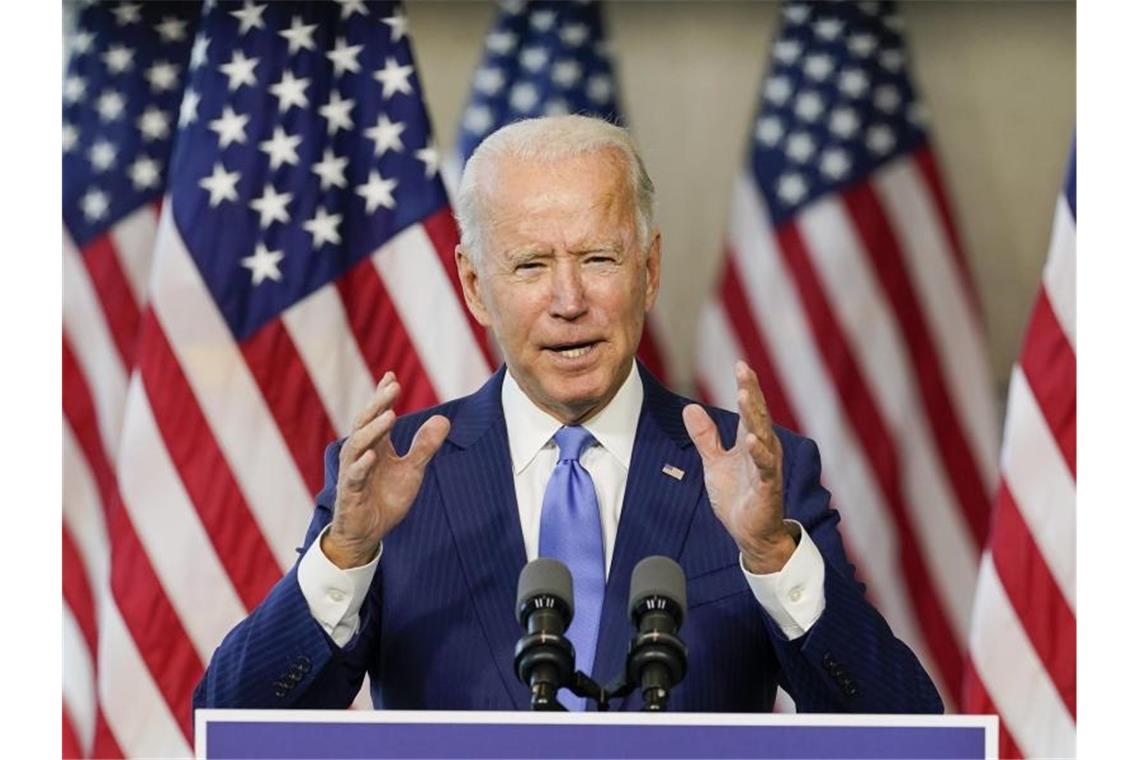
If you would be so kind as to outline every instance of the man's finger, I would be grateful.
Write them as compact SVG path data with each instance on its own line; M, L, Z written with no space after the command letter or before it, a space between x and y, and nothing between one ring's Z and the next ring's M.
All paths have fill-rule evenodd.
M440 415L434 415L422 424L415 436L409 450L403 459L417 469L423 469L442 445L450 429L450 420Z
M754 434L749 433L746 438L746 446L754 463L760 471L763 478L767 480L779 474L782 461L782 452L777 439L775 450Z
M683 409L682 416L686 430L703 460L711 459L724 453L716 426L704 408L697 404L689 404Z
M354 419L353 426L354 431L363 427L388 408L399 393L400 388L393 372L387 371L377 385L373 395L368 403Z
M362 428L353 433L346 442L345 446L348 450L347 455L349 461L354 461L369 451L375 449L380 442L389 434L396 420L396 416L393 410L387 409Z
M378 456L374 450L368 449L355 461L350 464L345 471L346 481L347 486L352 489L358 488L366 479L378 460Z
M741 360L737 365L737 379L738 387L737 400L741 415L747 429L763 440L773 438L772 422L765 398L754 371Z

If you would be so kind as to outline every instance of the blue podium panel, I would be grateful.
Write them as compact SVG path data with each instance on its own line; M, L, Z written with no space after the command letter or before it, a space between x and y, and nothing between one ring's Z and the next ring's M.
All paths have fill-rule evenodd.
M526 758L882 758L955 758L980 760L997 756L997 716L817 715L560 713L466 712L200 710L195 715L195 750L198 758Z

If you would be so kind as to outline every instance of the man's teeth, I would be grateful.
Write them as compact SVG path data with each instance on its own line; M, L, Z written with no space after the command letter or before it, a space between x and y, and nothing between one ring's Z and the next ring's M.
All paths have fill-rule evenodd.
M592 347L592 345L590 346L579 347L560 350L557 352L563 357L572 359L574 358L578 358L585 355Z

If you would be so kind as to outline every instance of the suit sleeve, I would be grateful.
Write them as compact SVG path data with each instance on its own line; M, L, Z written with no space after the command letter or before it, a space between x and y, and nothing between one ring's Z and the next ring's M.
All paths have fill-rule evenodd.
M804 636L790 641L766 611L762 617L780 665L782 686L795 701L799 712L942 713L943 705L935 687L911 650L892 633L887 623L866 598L864 586L854 579L854 569L848 562L838 530L839 514L830 507L830 495L820 482L820 460L817 446L807 438L784 439L785 448L793 448L786 460L785 516L798 520L808 532L823 557L825 568L824 583L825 611Z
M362 608L359 632L341 649L314 618L297 582L296 564L254 610L229 633L215 651L193 697L193 708L348 708L358 692L376 644L379 613L378 584L374 583ZM298 551L303 554L331 519L338 470L340 442L332 443L325 451L325 486L317 498L316 508L302 547Z

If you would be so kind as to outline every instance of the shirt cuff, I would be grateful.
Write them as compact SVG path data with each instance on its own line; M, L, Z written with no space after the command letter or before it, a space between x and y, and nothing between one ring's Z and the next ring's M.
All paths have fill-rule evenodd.
M321 548L321 540L330 527L326 526L312 543L299 562L297 570L297 580L311 614L339 647L344 647L354 636L359 625L359 613L374 577L382 550L382 545L373 559L364 566L342 570L329 560Z
M802 637L820 617L825 608L824 585L824 563L821 554L802 525L794 520L784 520L799 527L800 538L796 548L783 568L777 572L765 574L754 574L745 569L741 554L740 566L755 597L789 640Z

